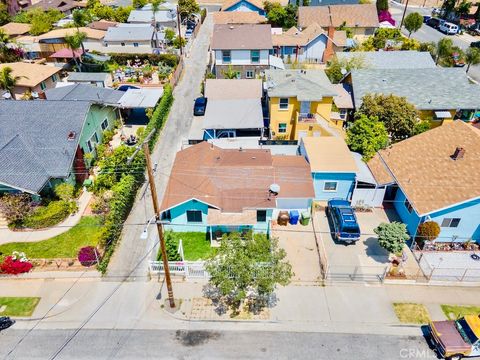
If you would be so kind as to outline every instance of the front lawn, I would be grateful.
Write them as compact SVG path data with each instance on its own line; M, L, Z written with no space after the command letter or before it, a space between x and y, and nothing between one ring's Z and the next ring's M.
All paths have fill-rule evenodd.
M430 320L428 312L424 305L420 304L410 303L394 303L393 305L395 313L397 317L401 323L416 324L427 324Z
M64 233L49 239L37 242L28 242L8 243L0 246L0 258L10 255L15 251L24 252L29 259L54 258L76 258L78 253L79 249L85 246L96 246L99 239L102 227L100 217L89 216L82 217L79 223Z
M0 297L0 316L31 316L37 305L40 300L40 297Z
M466 306L446 305L441 305L442 310L446 316L449 320L456 320L466 315L479 315L480 313L480 306Z
M181 238L184 252L185 260L189 261L204 260L214 253L215 249L210 246L210 241L208 235L204 233L198 232L171 232L174 241L177 247ZM161 260L161 253L159 249L158 260Z

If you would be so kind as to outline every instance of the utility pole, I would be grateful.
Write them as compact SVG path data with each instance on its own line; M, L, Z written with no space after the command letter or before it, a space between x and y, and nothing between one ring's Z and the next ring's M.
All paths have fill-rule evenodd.
M154 129L145 139L142 144L145 156L147 169L148 179L151 192L156 223L159 239L165 276L165 280L167 287L169 303L171 308L175 308L175 304L168 261L166 250L163 227L160 216L160 208L154 178L149 146L149 140L156 130ZM134 157L140 149L138 146L136 150L128 160L128 164L132 161Z
M409 0L406 0L406 2L402 17L401 22L399 27L400 31L403 25L404 20L408 6Z
M180 55L183 55L183 47L182 42L181 29L180 27L181 23L180 18L179 7L177 4L177 19L178 35L179 39Z

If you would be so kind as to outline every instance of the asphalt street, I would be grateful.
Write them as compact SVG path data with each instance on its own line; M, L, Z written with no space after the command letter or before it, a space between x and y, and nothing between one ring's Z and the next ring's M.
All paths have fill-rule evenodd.
M433 42L437 43L442 38L447 36L439 31L425 24L423 24L419 31L412 34L411 37L422 42ZM448 36L452 40L453 44L465 50L469 47L471 40L474 41L480 40L480 37L462 36L456 35L454 36ZM403 12L404 6L390 1L390 11L393 17L397 22L397 26L400 24ZM406 12L407 15L413 12L417 12L423 15L431 15L431 9L427 8L409 7ZM480 80L480 65L475 65L470 68L468 75L479 82ZM403 28L402 30L404 34L408 36L408 32Z
M29 335L28 342L20 344L15 352L8 354L23 335L23 331L8 330L0 333L0 358L5 359L155 359L326 359L330 360L345 359L359 360L436 359L436 355L428 347L424 338L412 336L370 335L319 333L226 331L180 330L175 331L115 330L82 330L69 342L71 331L49 330L35 330Z

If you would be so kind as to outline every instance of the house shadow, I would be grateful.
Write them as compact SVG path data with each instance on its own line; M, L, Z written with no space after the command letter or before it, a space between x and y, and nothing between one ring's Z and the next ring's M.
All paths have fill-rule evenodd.
M388 263L389 252L381 247L378 242L378 239L374 237L370 237L363 241L363 242L366 247L366 255L374 260L379 263L384 264Z
M389 208L384 208L384 211L390 223L391 222L402 222L396 210L392 207L387 207Z

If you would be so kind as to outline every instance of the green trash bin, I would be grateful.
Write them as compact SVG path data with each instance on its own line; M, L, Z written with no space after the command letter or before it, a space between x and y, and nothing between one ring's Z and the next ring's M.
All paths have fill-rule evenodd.
M310 218L310 213L307 211L303 211L301 215L300 223L305 226L309 224Z

